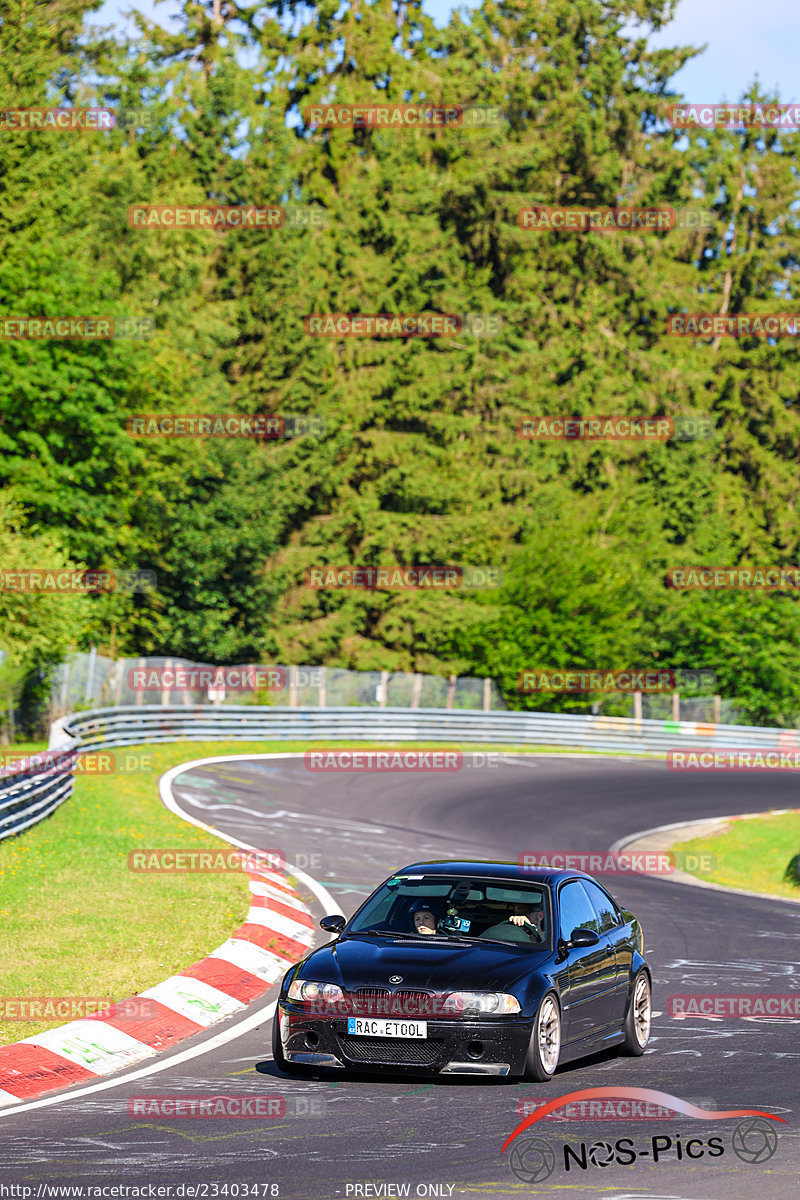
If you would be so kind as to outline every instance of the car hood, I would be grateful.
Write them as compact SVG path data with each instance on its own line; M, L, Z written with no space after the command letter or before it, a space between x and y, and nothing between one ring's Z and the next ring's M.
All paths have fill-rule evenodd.
M389 976L402 975L402 987L427 989L442 992L460 989L505 990L522 977L543 968L552 956L546 951L535 951L523 946L508 946L487 942L468 945L436 939L434 944L372 937L368 934L346 936L314 952L303 962L301 977L339 984L347 991L362 986L389 987Z

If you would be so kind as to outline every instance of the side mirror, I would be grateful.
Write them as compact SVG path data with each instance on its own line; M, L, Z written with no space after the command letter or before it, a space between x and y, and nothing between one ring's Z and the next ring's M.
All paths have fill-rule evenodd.
M596 945L600 941L600 937L598 933L590 929L581 927L573 930L568 945L570 947L587 947Z
M325 915L319 922L320 927L327 932L332 933L339 933L344 927L346 923L345 917L341 914Z

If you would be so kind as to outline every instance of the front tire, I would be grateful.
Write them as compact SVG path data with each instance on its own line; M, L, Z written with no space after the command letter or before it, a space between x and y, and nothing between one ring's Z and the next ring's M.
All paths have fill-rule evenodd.
M536 1014L533 1025L530 1042L523 1073L526 1079L541 1082L549 1081L556 1071L561 1047L561 1012L555 992L548 992L542 1000Z
M623 1053L633 1057L643 1055L650 1037L652 1014L652 998L650 981L646 970L642 968L635 977L630 1002L623 1029L625 1036L621 1049Z

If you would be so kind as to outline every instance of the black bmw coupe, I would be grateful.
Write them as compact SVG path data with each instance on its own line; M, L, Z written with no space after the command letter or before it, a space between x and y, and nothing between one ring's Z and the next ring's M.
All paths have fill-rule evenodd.
M559 1064L617 1045L629 1055L643 1055L651 1030L651 972L644 955L643 932L634 914L620 907L602 885L580 871L523 870L518 864L434 861L404 867L378 887L348 921L342 915L325 916L319 924L336 938L289 969L282 982L273 1027L273 1058L285 1073L302 1073L323 1067L453 1074L513 1075L540 1081L550 1080Z

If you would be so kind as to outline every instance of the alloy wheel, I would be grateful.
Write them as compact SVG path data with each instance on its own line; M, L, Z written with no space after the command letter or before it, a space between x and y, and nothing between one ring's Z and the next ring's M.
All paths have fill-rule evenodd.
M560 1049L560 1015L554 996L550 995L545 998L539 1011L537 1035L539 1054L542 1065L548 1074L553 1074L557 1066Z

